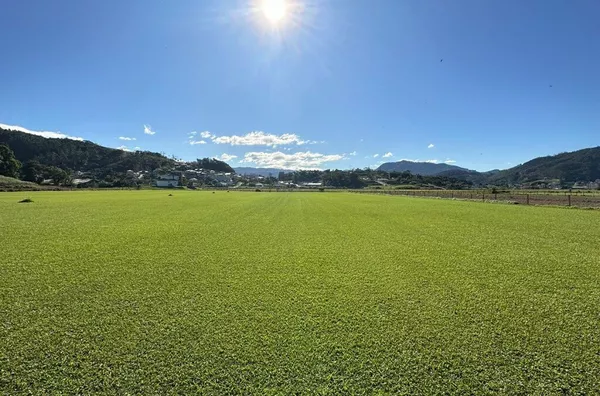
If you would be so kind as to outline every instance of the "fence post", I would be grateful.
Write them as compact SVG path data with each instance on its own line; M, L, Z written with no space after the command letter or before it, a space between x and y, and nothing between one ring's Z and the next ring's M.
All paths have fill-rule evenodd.
M485 193L482 193L482 201L485 201Z
M571 194L569 194L568 197L568 206L571 206Z
M529 194L526 194L526 202L528 206L530 203Z

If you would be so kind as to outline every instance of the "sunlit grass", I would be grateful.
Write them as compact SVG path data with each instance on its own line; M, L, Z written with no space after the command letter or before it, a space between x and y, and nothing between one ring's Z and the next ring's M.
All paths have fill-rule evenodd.
M0 193L0 393L184 393L393 393L593 393L600 389L600 274L598 212L339 193L213 193L173 191L137 191L26 193L35 202L22 205L23 193Z

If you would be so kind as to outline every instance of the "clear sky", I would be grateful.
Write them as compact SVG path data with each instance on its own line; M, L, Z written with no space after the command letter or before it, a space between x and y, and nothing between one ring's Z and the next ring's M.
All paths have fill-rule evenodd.
M265 166L343 168L373 166L384 160L437 160L479 170L511 167L535 157L600 145L600 0L288 0L283 6L275 0L263 8L263 0L0 0L2 27L0 37L0 123L19 126L34 131L53 131L90 140L106 146L158 151L187 160L208 156L227 159L233 166Z

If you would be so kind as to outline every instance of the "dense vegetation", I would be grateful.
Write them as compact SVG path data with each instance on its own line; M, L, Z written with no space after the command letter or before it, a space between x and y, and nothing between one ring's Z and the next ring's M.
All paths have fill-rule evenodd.
M439 175L435 176L425 176L418 174L413 174L408 171L403 172L389 172L387 175L389 178L388 184L395 185L399 185L415 187L433 187L456 190L464 189L472 187L472 182L446 176Z
M457 178L481 185L516 185L535 182L541 180L559 180L565 186L579 181L588 182L600 179L600 146L556 155L537 158L518 166L503 171L495 170L487 172L480 172L443 164L414 163L407 161L392 162L381 165L377 170L406 170L425 175L433 175Z
M492 183L509 183L514 184L534 181L544 179L559 179L563 182L592 181L600 179L600 147L596 147L550 156L537 158L523 164L504 171L499 172L491 176L488 180Z
M600 357L598 353L600 302L598 251L600 212L339 193L213 193L174 191L113 191L109 192L0 193L0 239L3 243L0 271L0 394L559 394L596 394L600 386ZM35 202L27 205L16 203L27 196Z
M104 147L88 141L79 141L68 139L51 139L16 131L7 131L0 128L0 144L6 144L13 150L17 159L23 163L30 161L35 161L46 166L53 166L67 171L74 170L89 172L99 175L105 175L112 172L117 173L129 170L137 171L144 170L151 170L163 167L174 166L175 161L157 153L142 151L130 152Z
M38 183L49 179L54 185L68 185L73 177L73 171L79 171L96 180L95 187L132 187L138 185L141 181L127 174L128 171L138 172L142 171L151 172L156 170L191 169L199 168L221 172L235 172L227 163L213 158L205 158L187 163L183 163L154 152L144 151L128 152L104 147L88 141L79 141L68 139L50 139L17 131L0 130L0 175L19 177L23 180ZM148 178L142 181L149 184L152 180Z
M208 170L212 170L216 172L235 173L234 169L229 165L225 162L214 158L201 158L203 159L198 159L194 162L188 163L185 165L189 168L198 168Z
M21 162L17 160L13 152L8 145L0 144L0 176L3 176L15 178L18 177L21 166Z

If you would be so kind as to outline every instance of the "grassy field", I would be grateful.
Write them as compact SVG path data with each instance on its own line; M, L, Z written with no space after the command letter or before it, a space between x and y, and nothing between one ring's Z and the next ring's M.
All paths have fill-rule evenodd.
M600 212L344 193L243 193L174 191L171 198L166 191L116 191L104 192L0 193L0 394L30 393L135 393L352 394L519 393L526 394L596 393L600 387ZM16 203L27 195L35 201L29 204Z

